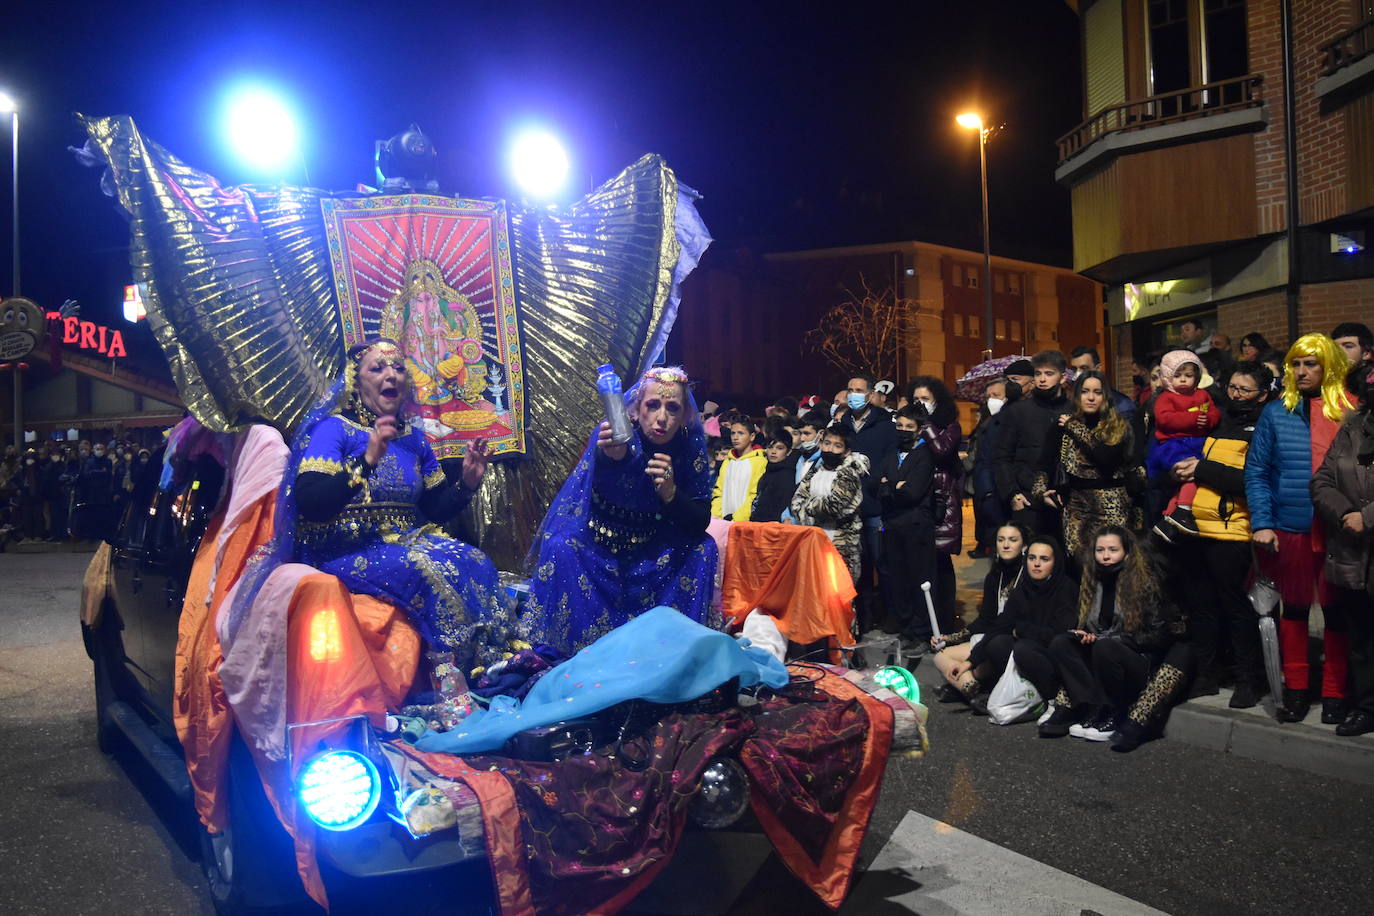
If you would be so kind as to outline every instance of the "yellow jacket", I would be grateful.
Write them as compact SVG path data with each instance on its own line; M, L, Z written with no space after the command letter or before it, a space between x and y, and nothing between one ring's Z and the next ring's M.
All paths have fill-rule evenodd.
M714 489L711 509L713 517L724 518L723 503L724 483L731 468L737 466L741 462L745 462L749 472L747 489L741 502L730 518L734 521L749 521L757 490L757 485L767 466L767 458L764 449L751 446L750 450L738 458L731 453L720 467Z

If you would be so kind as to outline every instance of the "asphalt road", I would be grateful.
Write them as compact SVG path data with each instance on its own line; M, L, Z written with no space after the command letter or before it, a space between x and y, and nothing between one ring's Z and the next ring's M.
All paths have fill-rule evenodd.
M865 870L883 851L910 810L1159 910L1176 913L1366 913L1374 893L1374 834L1367 827L1374 789L1262 764L1178 743L1156 742L1128 756L1074 739L1040 741L1029 726L997 728L961 709L936 705L929 726L934 750L923 760L892 760L860 864ZM13 788L0 816L0 912L20 914L210 914L199 869L193 818L176 807L132 754L103 755L95 748L90 666L81 644L77 612L80 579L88 554L0 554L0 743ZM339 895L338 912L369 912L403 899L409 912L483 911L482 876L469 873ZM771 858L728 912L802 915L827 913ZM963 912L957 909L870 904L910 893L921 885L909 870L887 867L860 877L853 895L866 912ZM937 860L945 853L936 834L913 855ZM993 887L999 882L998 849L991 849L983 879ZM695 875L698 890L709 903L711 886ZM1029 903L1004 912L1042 912Z

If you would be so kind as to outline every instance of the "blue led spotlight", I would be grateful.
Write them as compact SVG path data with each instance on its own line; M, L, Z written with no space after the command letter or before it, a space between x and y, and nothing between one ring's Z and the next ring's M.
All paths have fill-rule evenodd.
M316 756L303 767L297 780L297 796L303 808L318 826L332 831L346 831L357 827L369 818L376 808L380 799L381 781L375 765L361 754L350 750L334 750Z

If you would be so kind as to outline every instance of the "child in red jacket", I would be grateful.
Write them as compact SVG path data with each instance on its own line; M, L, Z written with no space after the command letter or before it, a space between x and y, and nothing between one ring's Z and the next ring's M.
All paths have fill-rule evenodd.
M1165 477L1176 463L1191 458L1201 458L1206 435L1220 423L1221 413L1202 386L1205 371L1197 356L1190 351L1181 349L1168 352L1161 360L1160 374L1167 388L1156 397L1154 409L1154 423L1156 444L1147 461L1147 470L1151 477ZM1181 486L1167 507L1165 517L1176 528L1192 534L1198 533L1190 508L1197 484L1189 482Z

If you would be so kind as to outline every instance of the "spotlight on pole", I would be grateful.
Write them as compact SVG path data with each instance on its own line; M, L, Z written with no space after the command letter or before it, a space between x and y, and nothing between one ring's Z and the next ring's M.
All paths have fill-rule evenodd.
M511 171L515 182L526 195L533 199L547 199L556 195L565 185L570 167L566 152L561 142L550 133L540 130L530 130L518 136L511 147Z
M0 91L0 113L8 114L16 111L18 106L14 98L4 91Z
M981 130L983 126L981 116L973 112L965 112L956 116L956 124L967 129L977 129Z
M238 158L254 170L280 175L299 156L297 144L298 138L296 121L286 102L275 93L261 86L247 86L235 90L230 96L226 107L225 130L228 144Z

